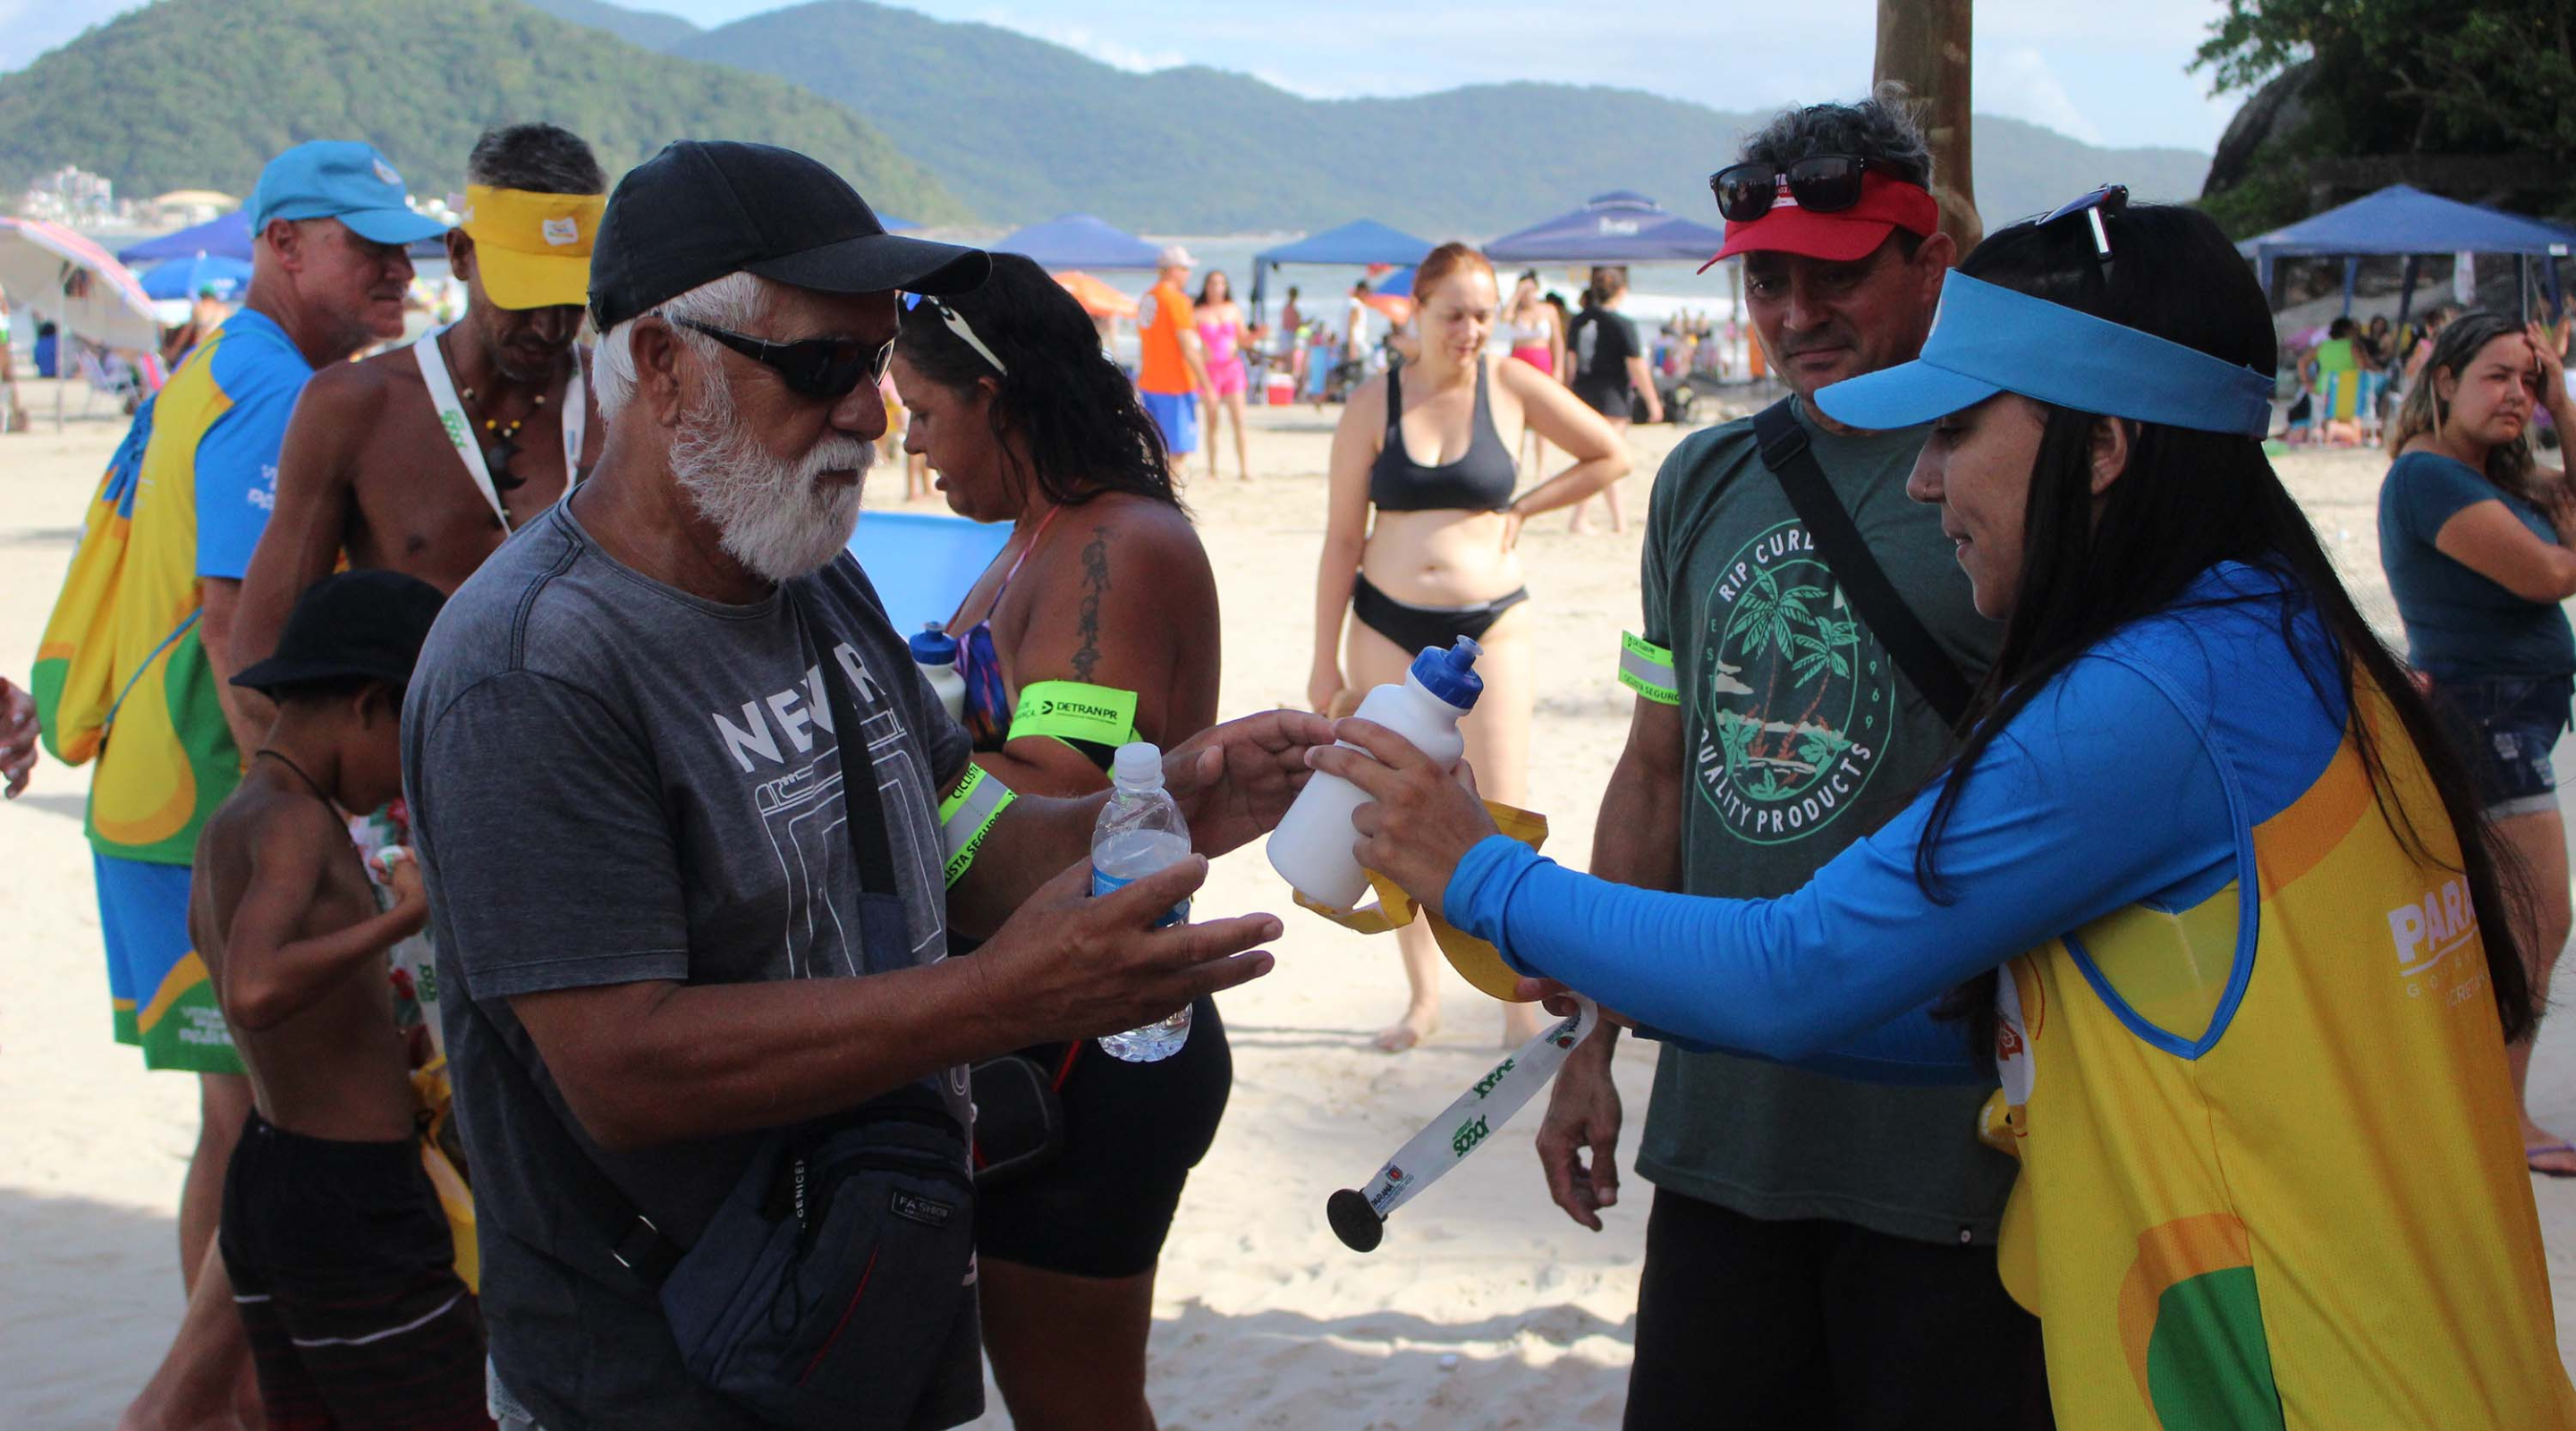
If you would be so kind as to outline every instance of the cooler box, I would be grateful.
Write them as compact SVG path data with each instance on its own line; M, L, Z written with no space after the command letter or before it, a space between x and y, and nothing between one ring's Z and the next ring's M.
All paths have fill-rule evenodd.
M1294 377L1284 363L1270 367L1265 376L1264 387L1264 401L1266 405L1281 406L1292 405L1296 398Z
M930 622L945 622L1008 539L1008 524L979 524L960 517L899 512L863 511L848 547L873 583L897 632L909 636Z

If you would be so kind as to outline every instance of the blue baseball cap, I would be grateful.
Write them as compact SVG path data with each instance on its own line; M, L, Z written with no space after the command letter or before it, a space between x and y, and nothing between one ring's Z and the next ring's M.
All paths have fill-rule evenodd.
M265 165L248 204L253 234L260 233L272 219L302 220L335 217L361 237L377 243L407 244L441 235L447 226L407 208L405 185L399 173L374 146L358 141L308 141L285 150Z
M2181 344L1953 271L1946 274L1938 310L1919 359L1824 387L1814 395L1818 408L1836 421L1869 431L1917 426L1977 404L2006 391L2079 412L2260 439L2268 433L2275 378Z

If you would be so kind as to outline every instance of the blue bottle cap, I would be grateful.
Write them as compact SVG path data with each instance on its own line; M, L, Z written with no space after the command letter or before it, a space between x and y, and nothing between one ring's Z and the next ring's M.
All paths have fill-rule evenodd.
M949 665L955 662L958 651L957 640L943 631L938 622L927 623L923 631L909 638L910 651L917 664L934 665Z
M1460 710L1472 709L1484 688L1481 679L1473 670L1473 664L1481 654L1481 648L1471 637L1459 636L1452 648L1425 647L1411 665L1409 674L1435 697Z

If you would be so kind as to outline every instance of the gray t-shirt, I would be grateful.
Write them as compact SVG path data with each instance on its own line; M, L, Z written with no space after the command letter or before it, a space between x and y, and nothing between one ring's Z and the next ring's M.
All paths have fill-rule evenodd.
M1774 476L1761 464L1749 418L1690 437L1667 458L1652 494L1643 562L1645 638L1672 649L1684 716L1683 892L1707 896L1768 899L1795 891L1832 857L1903 808L1949 753L1947 730L1844 598ZM1637 1165L1653 1184L1757 1218L1837 1220L1920 1241L1991 1243L2017 1164L1978 1142L1975 1115L1991 1088L1871 1086L1765 1062L1666 1046L1661 1052ZM1993 662L2001 628L1977 614L1936 507L1912 502L1903 491L1924 430L1839 436L1817 426L1798 410L1820 467L1892 584L1960 669L1974 680Z
M849 556L756 605L718 605L651 580L607 556L560 503L504 545L449 601L424 650L403 711L404 774L416 845L428 880L452 1083L475 1191L490 1349L501 1383L550 1430L749 1427L757 1423L687 1377L657 1302L606 1255L629 1217L579 1166L585 1155L607 1169L668 1234L687 1244L745 1169L756 1135L604 1155L581 1133L507 1000L542 991L648 981L714 984L863 975L932 962L945 955L944 886L937 795L968 761L968 740L928 690L864 575ZM837 660L866 733L903 901L908 948L861 947L852 903L859 889L821 660ZM968 1117L964 1068L932 1081L963 1127Z

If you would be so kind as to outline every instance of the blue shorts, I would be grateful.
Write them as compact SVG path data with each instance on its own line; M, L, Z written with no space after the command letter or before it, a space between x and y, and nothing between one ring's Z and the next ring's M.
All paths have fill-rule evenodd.
M237 1075L244 1072L204 964L194 950L188 926L191 867L118 858L92 851L108 968L115 1038L141 1047L147 1068Z
M2435 681L2434 691L2456 733L2483 806L2492 818L2557 810L2552 750L2569 729L2571 698L2576 698L2576 679L2563 675L2552 677Z
M1143 405L1162 431L1169 454L1180 455L1194 453L1200 448L1200 424L1197 395L1193 393L1168 394L1139 390Z

